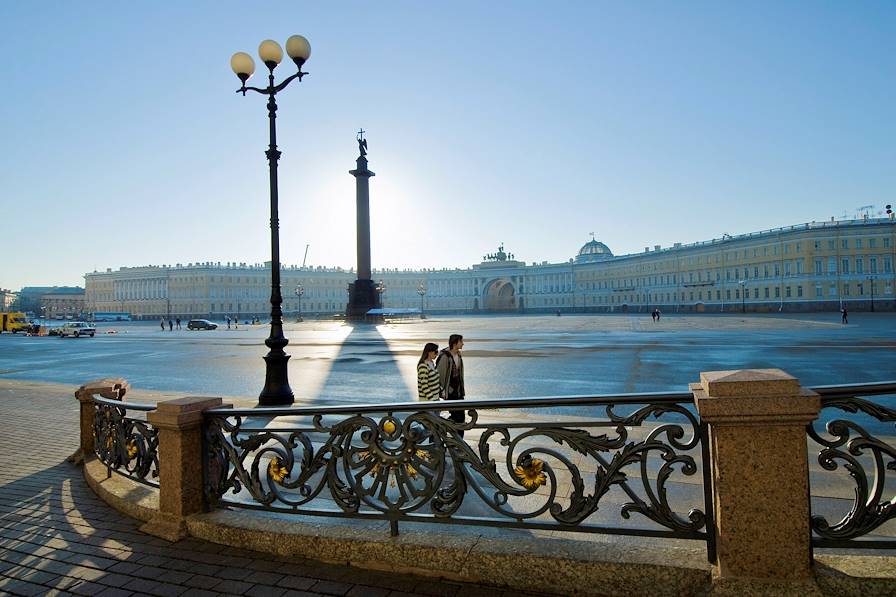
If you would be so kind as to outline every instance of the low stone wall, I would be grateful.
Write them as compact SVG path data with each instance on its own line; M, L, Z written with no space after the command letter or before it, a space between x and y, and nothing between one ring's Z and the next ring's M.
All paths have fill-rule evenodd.
M88 484L111 506L148 523L141 530L174 541L189 535L222 544L377 569L432 575L450 579L489 583L513 589L571 594L732 595L801 594L834 591L838 594L896 594L896 558L874 558L873 564L829 556L812 559L806 427L819 416L820 396L800 386L798 380L778 369L702 372L700 382L689 386L706 435L712 515L708 531L717 558L710 566L699 542L682 549L670 541L651 549L613 541L574 541L514 530L502 531L499 537L484 537L474 532L447 532L446 526L435 524L425 531L413 525L392 539L363 520L337 521L263 512L218 509L207 513L203 499L202 412L221 405L221 398L184 398L161 402L146 418L159 432L160 485L158 490L108 473L107 467L93 460L93 407L87 408L90 395L123 396L127 384L114 386L107 380L84 386L76 394L81 402L81 447Z

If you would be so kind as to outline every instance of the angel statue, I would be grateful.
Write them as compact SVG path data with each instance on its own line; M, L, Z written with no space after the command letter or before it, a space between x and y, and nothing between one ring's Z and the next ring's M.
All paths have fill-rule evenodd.
M359 149L360 156L367 156L367 146L368 148L367 141L363 137L364 132L362 128L358 133L357 138Z

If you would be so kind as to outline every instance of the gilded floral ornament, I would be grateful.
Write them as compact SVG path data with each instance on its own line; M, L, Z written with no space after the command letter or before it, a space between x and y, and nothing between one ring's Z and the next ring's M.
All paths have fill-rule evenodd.
M138 448L135 440L132 439L128 442L127 447L127 454L129 459L135 458L138 453Z
M388 420L384 422L382 427L385 433L390 434L388 435L394 434L397 428L394 422Z
M274 458L269 462L268 471L271 478L278 483L283 481L289 474L289 470L284 466L283 467L280 458Z
M533 458L528 463L524 463L514 469L514 473L522 485L528 489L532 489L546 484L546 477L543 471L543 461Z
M410 478L417 480L416 479L418 478L418 474L419 474L416 468L409 464L406 464L405 467L406 472Z

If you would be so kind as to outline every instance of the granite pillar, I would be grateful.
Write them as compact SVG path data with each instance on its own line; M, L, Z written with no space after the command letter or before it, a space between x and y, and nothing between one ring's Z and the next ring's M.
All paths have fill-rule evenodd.
M93 401L94 396L98 395L104 398L115 400L123 400L130 386L126 380L118 378L94 380L83 385L74 394L80 405L79 421L80 433L79 449L67 460L79 465L95 453L95 445L94 426L96 407Z
M760 578L779 580L799 580L811 577L810 518L806 425L818 418L820 400L816 394L800 387L797 379L778 369L702 372L700 383L690 385L701 420L708 424L717 553L716 576L721 579Z
M158 403L157 410L147 413L147 420L158 430L159 444L159 512L141 528L142 531L174 542L187 536L185 517L204 511L203 485L202 424L202 411L223 405L221 398L187 397Z

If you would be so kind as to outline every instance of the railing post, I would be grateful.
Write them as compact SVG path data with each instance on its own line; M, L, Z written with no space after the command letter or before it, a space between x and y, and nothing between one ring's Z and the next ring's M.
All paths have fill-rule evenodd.
M97 394L108 399L123 400L129 386L127 380L115 378L117 379L102 379L88 382L75 391L75 396L79 403L79 417L80 439L78 450L68 458L69 462L80 465L95 452L95 446L94 425L96 409L92 398Z
M187 397L158 403L157 409L147 414L147 420L158 430L159 444L159 511L153 518L141 527L141 531L172 541L177 541L187 536L186 517L203 511L202 411L222 405L222 398Z
M806 426L818 417L821 402L816 394L800 387L798 380L778 368L749 370L702 372L700 384L691 384L698 412L703 422L708 424L717 556L715 572L718 578L760 578L782 580L807 579L812 573L809 519L810 515Z

